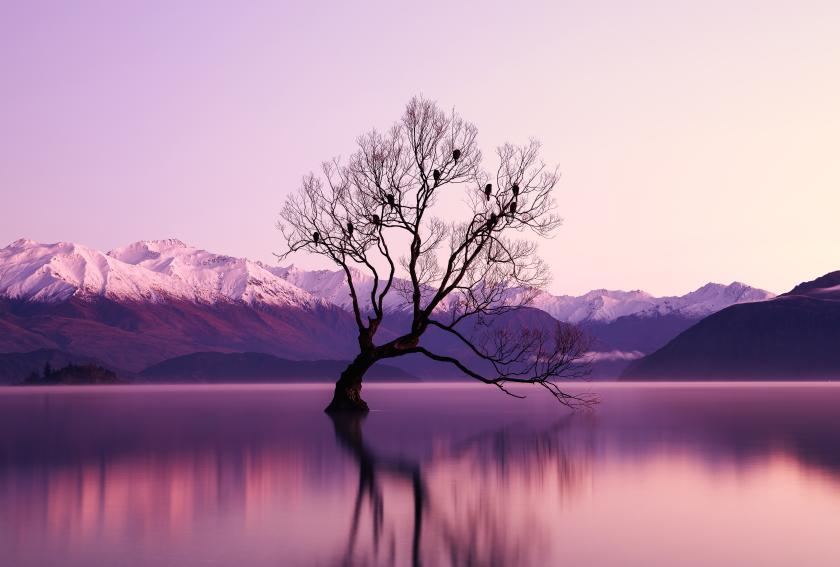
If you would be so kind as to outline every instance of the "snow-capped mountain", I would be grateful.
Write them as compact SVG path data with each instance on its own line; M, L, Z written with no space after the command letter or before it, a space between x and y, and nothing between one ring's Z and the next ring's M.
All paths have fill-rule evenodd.
M105 253L70 242L47 244L21 239L0 250L0 352L24 352L48 348L67 354L97 358L114 367L136 372L165 359L196 352L262 352L293 359L347 359L355 352L355 325L349 312L351 301L344 273L337 270L308 271L293 267L278 267L201 250L174 239L137 242ZM582 326L595 340L595 348L612 367L613 374L630 360L656 350L703 317L733 304L766 300L773 294L738 283L728 285L708 284L681 297L655 297L642 291L596 290L577 297L540 293L532 304L536 309L520 313L521 323L547 325L555 318ZM396 289L386 297L385 307L397 316L387 319L383 334L393 334L406 324L405 300ZM373 277L357 271L352 274L362 304L369 303ZM453 346L432 337L427 338L443 349ZM521 289L508 292L510 301L515 304Z
M270 272L257 262L221 255L190 247L175 239L137 242L105 253L77 244L66 242L47 244L21 239L0 250L0 296L43 302L61 302L73 297L104 297L115 300L158 301L175 299L204 303L226 301L311 308L322 301Z
M292 265L287 267L267 266L261 264L264 268L285 281L316 296L348 311L352 310L352 301L350 295L345 273L340 270L303 270ZM374 280L372 276L355 269L351 269L355 289L362 305L370 305L370 293L372 289ZM393 290L384 298L384 309L389 310L397 309L404 305L403 297ZM382 292L380 287L377 291Z
M709 283L696 290L681 296L656 297L643 291L593 290L581 296L554 296L544 292L535 298L534 306L547 312L558 319L572 323L595 322L608 323L625 316L653 317L659 315L678 315L690 318L701 318L733 304L765 300L774 297L772 293L737 282L728 285Z
M190 247L177 240L142 241L105 253L72 243L42 244L27 240L19 240L0 250L0 352L27 352L43 349L101 360L113 368L135 372L172 357L199 352L263 352L290 359L345 359L352 356L355 345L354 324L348 312L299 288L265 269L256 262L217 254Z
M157 301L176 299L204 303L224 301L308 308L325 301L349 311L351 301L344 273L339 270L304 270L294 267L272 267L258 262L217 254L189 246L175 239L136 242L104 253L81 245L67 242L47 244L21 239L0 250L0 296L43 302L60 302L72 297L100 296L118 300ZM643 291L594 290L580 296L538 294L532 305L560 320L572 323L598 322L607 323L624 316L650 316L676 314L691 318L703 317L733 304L764 300L773 297L771 293L736 282L728 285L710 283L683 296L656 297ZM368 300L373 281L372 276L354 270L353 276L358 295L364 301ZM386 297L386 308L395 309L405 304L403 299L395 290Z
M562 321L576 324L593 322L608 323L625 316L651 317L666 315L677 315L691 319L701 318L733 304L764 300L774 297L772 293L737 282L727 285L710 283L682 296L656 297L643 291L594 290L580 296L561 295L557 296L544 292L538 294L531 305ZM310 271L302 270L294 266L282 267L267 267L270 271L297 286L344 309L350 310L351 301L344 273L340 271L322 270ZM357 292L362 299L368 298L373 279L368 275L354 271L353 278ZM399 294L389 294L384 307L394 309L405 304ZM515 301L515 296L521 290L510 290L511 301Z
M348 311L352 311L352 301L344 272L340 270L304 270L292 265L284 267L276 266L272 267L263 265L267 270L300 288L314 295ZM383 300L383 307L386 312L393 311L410 311L409 303L404 294L399 291L411 289L409 280L395 277L392 287ZM370 310L370 295L374 281L373 276L356 269L350 269L358 299L363 310ZM382 293L382 281L377 289L377 294ZM433 290L426 288L430 294Z

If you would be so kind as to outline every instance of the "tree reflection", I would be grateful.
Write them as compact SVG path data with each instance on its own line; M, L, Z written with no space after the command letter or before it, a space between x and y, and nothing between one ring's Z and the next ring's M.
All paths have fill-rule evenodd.
M344 566L409 564L413 565L489 566L533 563L547 542L546 523L527 515L533 511L512 510L510 504L523 495L509 492L533 489L535 498L539 500L543 481L557 477L557 492L562 494L579 484L590 453L566 446L569 439L559 435L571 425L571 417L540 431L511 427L478 435L422 461L381 454L364 441L364 415L333 415L332 419L339 444L354 458L359 468L359 480L344 556L336 563ZM385 500L386 491L395 503L386 525ZM370 530L370 539L359 537L362 530ZM407 515L411 517L410 526L399 524ZM369 516L369 523L361 521L364 515ZM409 509L412 514L399 514Z
M414 520L411 549L412 565L420 565L420 542L426 495L419 464L400 458L387 458L377 455L364 441L362 427L365 416L350 412L342 412L331 416L339 443L352 455L359 465L359 483L353 513L347 548L343 565L354 565L354 557L363 505L367 503L371 516L374 559L377 559L380 552L384 518L384 500L380 477L384 475L389 475L411 487L414 512ZM393 564L396 551L393 542L389 549L388 564Z

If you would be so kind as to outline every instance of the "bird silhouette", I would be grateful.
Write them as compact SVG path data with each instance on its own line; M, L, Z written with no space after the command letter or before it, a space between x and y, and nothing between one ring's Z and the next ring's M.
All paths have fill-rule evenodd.
M439 181L441 177L441 172L437 169L436 168L433 172L433 176L435 183L439 182Z
M352 236L354 229L352 222L348 222L347 224L347 228L348 236Z
M484 191L486 196L486 200L489 201L491 196L492 190L492 184L487 184Z
M313 240L315 245L319 245L318 244L320 240L320 233L316 231L316 232L313 233Z
M516 197L519 195L519 191L520 189L518 184L514 184L512 187L512 191L514 196Z
M454 149L452 153L453 160L457 162L459 159L461 155L461 153L460 149Z

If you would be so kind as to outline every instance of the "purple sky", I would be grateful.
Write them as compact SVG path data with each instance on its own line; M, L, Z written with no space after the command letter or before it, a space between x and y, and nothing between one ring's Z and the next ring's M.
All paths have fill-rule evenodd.
M350 153L356 134L393 122L410 96L421 93L477 123L485 151L504 141L543 140L546 160L560 164L564 175L558 194L566 226L541 248L555 272L554 292L579 293L599 286L681 294L708 281L738 280L779 292L799 282L839 268L840 184L840 2L775 1L633 2L367 2L5 1L0 4L0 246L23 236L43 241L72 240L103 249L142 239L173 237L215 251L266 260L282 246L273 224L285 194L324 159ZM316 265L300 256L297 264Z

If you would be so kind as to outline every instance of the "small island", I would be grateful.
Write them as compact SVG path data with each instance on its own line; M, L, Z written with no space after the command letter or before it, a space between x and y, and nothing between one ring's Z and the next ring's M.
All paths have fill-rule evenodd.
M32 372L20 385L65 385L122 384L127 383L122 380L112 370L93 364L70 364L58 369L53 369L48 362L44 367L43 373Z

